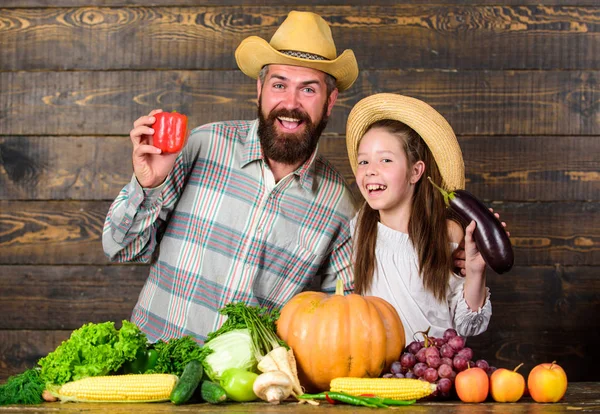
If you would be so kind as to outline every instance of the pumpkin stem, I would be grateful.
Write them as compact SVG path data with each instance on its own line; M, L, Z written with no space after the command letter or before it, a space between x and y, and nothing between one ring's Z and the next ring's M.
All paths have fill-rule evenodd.
M336 287L335 294L338 295L344 296L344 287L343 282L342 280L338 278L336 282Z

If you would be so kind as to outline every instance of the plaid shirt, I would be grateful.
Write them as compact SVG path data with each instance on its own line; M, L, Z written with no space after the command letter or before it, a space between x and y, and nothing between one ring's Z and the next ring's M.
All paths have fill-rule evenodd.
M261 305L272 309L281 307L296 294L304 290L319 290L333 292L337 278L342 278L346 292L352 290L350 221L355 211L353 196L340 174L316 153L293 173L283 179L269 192L264 185L262 169L268 168L264 162L257 132L258 120L215 123L197 128L192 132L170 175L159 188L143 190L135 178L122 190L110 208L104 225L103 238L104 252L114 262L151 262L150 272L133 311L132 319L147 335L152 342L192 334L200 343L225 320L217 311L227 303L242 301L250 305Z

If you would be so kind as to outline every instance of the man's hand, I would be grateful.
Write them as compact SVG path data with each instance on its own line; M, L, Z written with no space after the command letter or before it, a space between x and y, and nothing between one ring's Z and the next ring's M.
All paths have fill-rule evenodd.
M130 132L130 137L133 144L133 154L132 158L134 173L140 185L144 188L153 188L162 184L172 169L178 154L163 154L161 150L153 146L152 137L155 131L150 127L155 121L154 115L163 111L160 109L156 109L150 112L148 116L143 116L137 119L134 123L134 127Z

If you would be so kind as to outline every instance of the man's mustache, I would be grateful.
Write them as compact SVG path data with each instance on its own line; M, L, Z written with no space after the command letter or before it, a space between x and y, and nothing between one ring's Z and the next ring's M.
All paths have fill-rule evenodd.
M269 114L269 119L273 121L279 117L285 117L297 119L304 122L309 123L311 122L310 116L305 112L298 110L299 109L290 110L284 108L280 109L274 110Z

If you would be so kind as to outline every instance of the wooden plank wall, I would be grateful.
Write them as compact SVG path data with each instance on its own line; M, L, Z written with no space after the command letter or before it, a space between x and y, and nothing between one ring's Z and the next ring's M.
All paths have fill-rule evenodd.
M390 0L289 1L193 0L4 0L0 12L0 380L28 368L84 323L128 319L148 270L145 266L108 264L101 249L101 229L109 204L131 176L129 130L134 119L156 107L188 113L193 125L228 119L246 119L255 117L255 83L238 71L232 53L243 38L254 34L268 39L291 8L318 12L331 24L338 50L353 48L362 71L356 84L341 96L319 149L353 182L345 154L344 131L347 114L357 100L376 92L397 92L423 99L439 110L454 127L464 152L469 189L499 211L509 224L516 255L516 266L508 275L488 275L495 312L488 332L469 341L477 356L509 369L524 361L524 374L536 363L558 360L573 381L599 380L600 312L600 6L596 0L504 1L423 0L404 3Z

